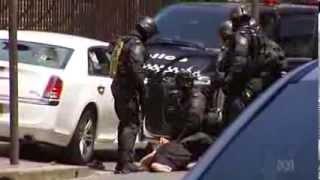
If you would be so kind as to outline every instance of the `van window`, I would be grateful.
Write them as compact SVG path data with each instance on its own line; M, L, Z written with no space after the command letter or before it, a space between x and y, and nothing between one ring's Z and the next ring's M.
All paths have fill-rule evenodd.
M305 14L299 15L295 14L293 15L292 14L281 17L280 23L279 34L279 43L286 53L286 57L311 57L314 55L315 45L314 41L314 36L316 25L316 16L313 14Z
M260 24L264 32L269 38L274 39L276 38L275 33L276 35L277 18L276 14L272 12L268 12L266 13L262 13L260 16Z

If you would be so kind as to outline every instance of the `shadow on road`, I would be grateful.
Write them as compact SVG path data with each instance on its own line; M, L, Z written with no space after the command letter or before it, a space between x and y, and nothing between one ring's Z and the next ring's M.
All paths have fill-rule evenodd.
M31 144L27 144L21 143L20 146L20 159L22 160L33 161L37 162L50 163L52 162L62 164L66 164L61 157L63 157L63 148L44 144L37 144L33 143ZM110 150L97 151L93 159L109 163L115 162L117 159L117 150L115 149L108 149ZM0 156L3 157L8 157L9 159L10 153L10 144L6 142L1 142L0 140ZM136 149L135 153L135 157L136 161L139 161L142 157L146 155L146 151L143 149Z
M107 162L117 161L117 150L115 149L111 149L113 150L107 150L97 151L95 154L95 159L102 161ZM138 161L148 153L145 149L136 149L135 152L135 160Z
M42 162L49 162L58 161L60 154L63 151L59 148L57 148L45 145L31 144L20 144L20 159L33 161ZM5 142L0 142L0 156L5 157L9 157L10 155L10 144Z

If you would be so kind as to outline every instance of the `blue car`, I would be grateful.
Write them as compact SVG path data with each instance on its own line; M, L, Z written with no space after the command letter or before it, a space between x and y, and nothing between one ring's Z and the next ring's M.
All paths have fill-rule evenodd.
M277 82L272 86L248 107L223 133L200 160L196 166L186 175L185 180L282 180L313 180L317 179L318 173L318 107L318 80L319 74L318 61L313 61L298 68Z
M144 67L146 71L146 88L149 93L146 97L145 110L144 133L147 138L162 137L160 136L170 137L175 130L174 122L176 118L172 112L175 107L175 101L174 94L176 88L171 74L177 74L182 70L186 70L192 72L194 76L198 78L196 84L208 84L209 76L215 72L219 50L221 44L219 36L217 32L222 22L229 18L230 11L240 5L237 3L201 3L178 3L165 8L159 12L155 19L160 32L149 41L147 47L150 54L150 59L145 63ZM286 4L281 3L274 6L260 4L260 23L263 30L268 36L274 40L284 49L288 63L288 71L289 71L315 58L317 55L318 44L317 39L317 16L318 10L317 6L313 6ZM151 82L156 79L154 75L163 70L163 74L161 84Z

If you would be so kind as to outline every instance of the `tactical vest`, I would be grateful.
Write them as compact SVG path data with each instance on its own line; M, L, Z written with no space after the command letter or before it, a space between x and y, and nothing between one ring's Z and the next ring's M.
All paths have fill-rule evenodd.
M285 58L284 52L280 47L280 46L273 41L266 37L264 34L257 32L258 33L254 33L250 34L250 46L249 48L251 53L250 54L252 62L249 63L255 64L255 69L259 72L276 71L274 70L278 71L280 69L273 69L283 65L284 61L284 56Z
M249 49L249 60L248 64L251 78L247 84L244 96L250 101L258 94L269 86L277 79L280 77L282 67L283 67L282 63L284 62L284 54L281 48L274 42L268 38L263 34L259 32L251 31L247 31L252 34L249 34L246 36L250 38Z
M126 47L125 47L127 42L130 40L130 37L125 36L127 37L122 37L118 38L115 44L115 46L112 52L111 58L110 73L111 77L115 77L118 74L124 73L123 66L124 66L125 62L128 57L126 57L128 53L125 52Z

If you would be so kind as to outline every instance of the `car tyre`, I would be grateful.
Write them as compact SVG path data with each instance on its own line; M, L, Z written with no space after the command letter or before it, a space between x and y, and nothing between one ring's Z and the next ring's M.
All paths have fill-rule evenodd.
M96 133L96 115L94 111L89 109L86 109L82 114L80 118L79 122L71 140L71 141L66 151L65 158L68 162L68 163L80 165L84 165L89 162L92 158L94 154L94 144Z

